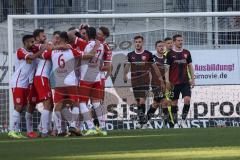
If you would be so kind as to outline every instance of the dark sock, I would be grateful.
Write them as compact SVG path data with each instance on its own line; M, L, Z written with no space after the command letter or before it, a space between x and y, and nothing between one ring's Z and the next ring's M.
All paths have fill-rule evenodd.
M169 115L168 108L162 108L163 113L163 117L165 125L168 123L169 119Z
M171 111L173 118L174 124L178 123L178 115L177 114L178 110L178 106L171 106Z
M153 116L156 110L156 108L155 108L151 105L147 113L147 120L149 121Z
M169 115L168 108L162 108L162 109L164 116L167 115Z
M95 126L99 127L99 122L97 118L94 118L93 122Z
M184 104L182 114L182 119L185 120L188 114L190 106L190 104Z
M145 116L145 111L146 109L145 104L140 104L138 107L138 112L139 122L140 124L144 124L146 120L144 119L146 119Z

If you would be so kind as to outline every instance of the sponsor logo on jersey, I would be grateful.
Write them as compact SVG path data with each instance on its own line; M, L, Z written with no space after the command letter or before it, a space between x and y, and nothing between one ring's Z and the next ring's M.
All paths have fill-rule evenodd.
M186 53L185 52L184 57L186 60L188 55Z

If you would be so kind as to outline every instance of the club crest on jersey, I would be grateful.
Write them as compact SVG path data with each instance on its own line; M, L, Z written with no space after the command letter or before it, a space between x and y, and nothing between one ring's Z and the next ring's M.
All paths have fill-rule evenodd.
M188 55L186 53L185 55L184 53L184 57L186 60Z
M142 57L143 62L144 61L148 58L144 55Z
M20 98L16 98L16 102L19 103L21 102L21 99Z
M48 92L48 97L51 98L51 92Z

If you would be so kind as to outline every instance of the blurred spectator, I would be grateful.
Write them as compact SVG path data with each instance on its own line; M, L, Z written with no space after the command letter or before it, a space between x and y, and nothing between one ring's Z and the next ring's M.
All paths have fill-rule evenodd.
M38 14L53 14L54 12L54 7L53 9L54 4L54 0L37 0L38 12Z
M14 7L16 11L16 14L24 14L28 11L27 10L24 4L25 1L23 0L14 0L13 4L14 2Z
M9 6L9 0L2 0L3 14L3 19L1 20L6 20L7 18Z

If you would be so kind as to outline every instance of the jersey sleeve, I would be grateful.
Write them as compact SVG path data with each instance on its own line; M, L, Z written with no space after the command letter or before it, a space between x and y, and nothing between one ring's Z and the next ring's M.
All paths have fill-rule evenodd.
M192 63L192 58L190 52L188 52L187 62L188 64Z
M170 52L169 52L166 57L166 63L167 65L171 65L172 63L172 58Z
M168 56L164 55L164 65L168 65L167 62L167 57Z
M154 60L154 55L150 52L149 51L150 56L149 54L149 62L152 62L153 64Z
M71 49L74 57L81 57L82 56L84 52L82 51L78 51L75 49Z
M86 43L88 42L80 38L76 38L74 45L75 45L77 49L78 47L80 51L84 51L84 50L88 43Z
M21 48L17 50L17 57L19 60L26 59L29 54L25 53L23 49L21 49Z
M84 53L88 53L91 52L91 51L94 47L95 46L91 43L90 43L85 47L84 52Z
M47 60L51 59L52 51L51 50L47 50L43 52L42 55L43 59L49 59Z
M168 52L167 50L164 50L163 55L166 56L167 56Z
M103 61L106 62L111 62L112 60L112 53L108 45L109 44L104 44L104 48Z
M153 63L157 63L156 58L155 54L154 56L153 54Z
M127 55L126 62L132 62L131 59L131 53L128 53Z

